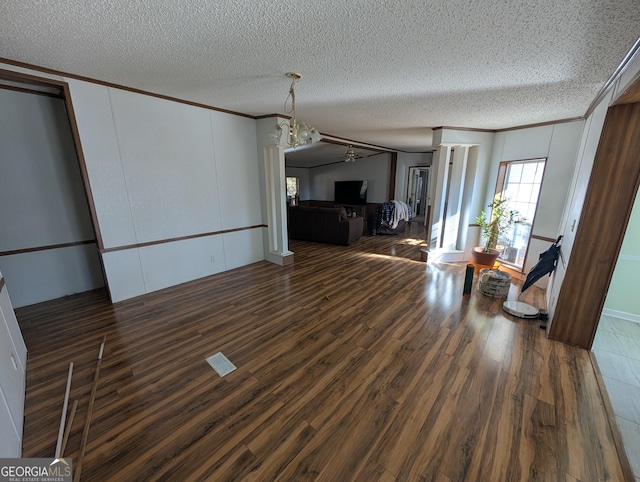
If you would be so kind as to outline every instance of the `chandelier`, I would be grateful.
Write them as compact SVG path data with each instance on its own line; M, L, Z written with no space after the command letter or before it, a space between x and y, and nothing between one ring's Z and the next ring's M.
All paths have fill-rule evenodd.
M285 101L284 107L285 113L291 116L289 120L281 122L277 126L278 131L277 135L277 139L281 138L282 132L286 127L287 133L287 137L286 141L289 146L295 147L307 144L312 144L317 142L322 138L317 130L305 123L299 121L296 117L296 108L295 85L301 78L300 74L290 72L285 75L291 79L291 84L289 90L289 94Z

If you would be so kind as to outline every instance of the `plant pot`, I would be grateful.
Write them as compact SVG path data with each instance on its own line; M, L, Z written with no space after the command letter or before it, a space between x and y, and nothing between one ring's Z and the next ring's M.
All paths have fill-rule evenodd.
M500 253L497 249L491 249L486 253L483 247L473 247L471 253L473 262L477 265L481 265L486 266L493 267Z

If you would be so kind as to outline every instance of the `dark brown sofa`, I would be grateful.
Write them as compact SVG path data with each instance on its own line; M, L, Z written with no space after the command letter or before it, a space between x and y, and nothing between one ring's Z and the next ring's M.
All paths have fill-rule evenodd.
M292 239L346 245L358 240L363 235L363 217L348 217L344 207L326 207L333 204L326 202L302 201L299 206L288 208L288 225L289 237Z

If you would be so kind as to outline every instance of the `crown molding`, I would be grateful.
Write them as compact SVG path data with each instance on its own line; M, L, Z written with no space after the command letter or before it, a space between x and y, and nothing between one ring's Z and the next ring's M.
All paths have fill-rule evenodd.
M465 131L478 132L491 133L495 133L496 131L495 129L491 129L473 128L465 127L443 126L437 126L439 127L435 127L431 128L432 130L433 131L445 129L452 130Z
M291 116L281 114L273 113L271 114L260 115L258 116L253 116L253 118L257 120L262 119L270 118L275 117L279 117L289 119L291 119Z
M495 130L496 133L517 130L532 128L559 124L573 122L583 120L586 118L583 116L579 116L577 117L568 118L543 122L539 123L531 124L500 129Z
M290 116L276 113L256 116L174 97L155 93L135 88L56 70L2 57L0 57L0 63L6 64L54 75L92 83L175 102L256 120L274 117L291 118ZM500 129L488 129L452 126L439 126L430 128L434 131L444 129L463 131L493 133L524 129L583 120L588 117L605 97L628 68L631 63L640 53L640 37L634 44L621 62L600 90L583 116L543 122ZM390 152L417 153L433 152L431 151L421 151L417 152L391 148L386 146L371 144L320 132L323 137L336 139L345 143ZM51 83L56 83L54 79L47 79Z
M606 96L629 67L635 57L639 55L640 49L640 39L639 37L616 69L602 87L588 108L584 116L586 118L590 116L598 105Z
M183 99L155 93L135 88L78 75L34 65L1 57L0 58L0 63L2 63L45 73L87 82L127 91L134 93L155 97L161 99L220 112L247 118L255 119L255 116L216 107L200 103L188 101Z

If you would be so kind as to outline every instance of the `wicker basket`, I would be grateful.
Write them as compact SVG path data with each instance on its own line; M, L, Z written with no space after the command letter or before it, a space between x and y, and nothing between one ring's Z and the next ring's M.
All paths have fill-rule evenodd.
M478 287L480 292L484 295L495 298L507 298L511 283L511 274L493 270L486 268L480 269Z

